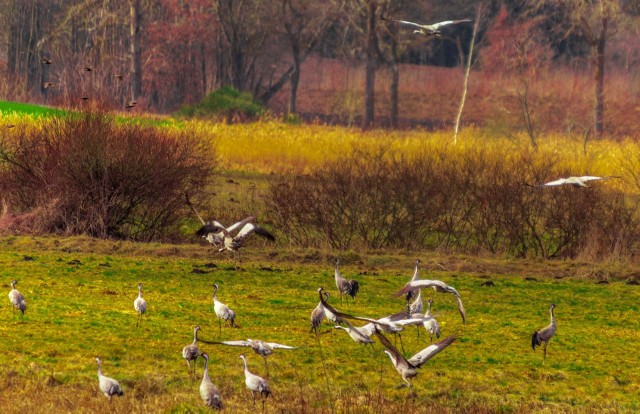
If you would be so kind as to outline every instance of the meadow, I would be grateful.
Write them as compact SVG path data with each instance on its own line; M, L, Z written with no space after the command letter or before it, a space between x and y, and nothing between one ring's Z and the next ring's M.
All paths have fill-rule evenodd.
M205 245L146 245L86 238L6 237L0 239L0 279L7 293L10 279L17 279L29 306L23 318L5 302L0 333L0 404L5 412L205 412L198 394L203 362L198 362L197 379L191 380L179 351L192 340L193 325L202 327L200 338L209 341L255 338L301 347L294 351L276 351L269 359L273 399L266 403L266 412L526 412L541 410L551 412L622 412L638 410L638 343L638 288L621 282L606 284L554 274L554 264L524 264L536 268L523 274L495 273L484 269L500 267L500 261L459 258L457 262L441 262L437 255L419 255L424 263L421 276L441 279L458 288L467 309L468 323L462 326L453 297L425 291L425 299L432 296L444 336L455 335L458 340L426 364L414 382L416 398L407 398L407 388L395 389L401 380L378 343L374 350L354 343L343 331L330 332L326 322L319 337L309 332L309 314L318 302L317 288L324 285L332 295L330 304L354 314L380 317L403 309L403 300L392 295L412 276L412 259L406 256L342 254L342 275L359 280L362 289L355 302L341 304L334 285L330 253L273 249L257 244L247 250L237 270L231 257L213 255ZM199 347L210 355L210 375L221 390L227 412L255 412L249 392L245 389L240 354L247 355L252 372L266 376L262 358L247 349L201 343ZM547 360L543 365L541 350L531 351L530 334L548 323L548 305L557 304L558 332L551 341ZM104 374L120 380L126 394L109 404L97 387L95 356L102 357ZM220 334L212 305L213 282L220 284L219 299L236 311L239 328L223 328ZM402 334L407 357L428 345L429 339L424 329L419 338L412 327ZM149 309L138 330L133 306L138 282L142 282ZM456 270L463 261L476 271ZM480 286L491 279L496 286Z
M274 397L266 402L266 412L586 412L632 412L640 410L637 342L639 337L637 266L632 256L585 260L518 259L500 254L465 255L447 251L305 249L281 239L274 245L255 239L242 252L240 262L214 251L191 235L199 225L188 212L181 230L185 237L182 244L140 243L64 235L36 236L4 234L0 239L0 284L8 294L13 278L29 305L23 317L13 311L5 297L0 326L0 402L1 412L206 412L197 390L202 376L202 360L198 362L197 379L190 378L180 352L192 339L194 325L199 324L203 341L259 339L301 347L294 351L277 351L269 357L270 381ZM412 154L437 150L453 157L480 146L496 153L528 151L528 138L496 136L476 128L465 128L455 147L450 132L360 130L316 125L292 125L273 119L241 125L153 118L147 122L182 131L212 143L218 164L214 186L203 190L210 200L200 213L227 221L252 213L269 226L263 204L271 183L279 177L312 173L316 168L356 151ZM467 311L467 324L463 326L452 296L425 290L423 299L432 298L443 336L456 335L457 341L426 364L414 382L416 398L407 398L407 388L396 388L402 381L378 342L373 349L355 344L346 333L324 324L319 337L309 332L309 315L318 302L317 287L327 287L332 305L351 314L378 318L402 310L404 302L393 294L411 278L415 258L422 259L422 277L442 280L459 290ZM564 171L624 177L606 184L631 195L639 192L632 173L637 149L633 141L584 141L578 136L549 135L540 140L537 157L551 159ZM227 412L256 412L246 389L239 354L247 355L250 371L266 377L263 358L246 349L203 343L199 346L210 355L210 376L220 389ZM541 350L531 351L531 333L549 324L549 304L555 303L558 328L544 365ZM333 277L333 260L340 257L342 275L359 281L361 288L355 302L340 303ZM219 299L236 311L239 328L223 328L220 333L212 305L213 283L220 284ZM120 381L126 395L110 404L98 389L96 356L102 357L104 374ZM45 128L47 120L13 111L0 117L0 125L15 124L17 128ZM411 329L402 334L407 357L429 345L428 334ZM141 281L149 308L138 330L133 305ZM13 129L3 129L2 137L10 140ZM595 278L604 268L611 277ZM491 279L495 286L481 285Z

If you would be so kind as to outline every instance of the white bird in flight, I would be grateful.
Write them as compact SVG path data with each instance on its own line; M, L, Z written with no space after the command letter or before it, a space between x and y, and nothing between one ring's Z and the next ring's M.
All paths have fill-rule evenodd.
M606 180L614 178L621 178L618 176L606 176L602 177L594 176L582 176L580 177L573 176L565 178L561 178L557 180L537 185L529 185L535 187L548 187L566 185L570 185L576 187L589 187L585 182L593 181Z
M402 20L388 19L383 16L380 16L381 20L399 23L412 26L419 28L413 31L416 34L421 34L427 36L434 36L439 37L441 34L440 28L449 25L467 22L471 22L471 19L453 20L449 20L431 24L427 25L419 24L414 22Z

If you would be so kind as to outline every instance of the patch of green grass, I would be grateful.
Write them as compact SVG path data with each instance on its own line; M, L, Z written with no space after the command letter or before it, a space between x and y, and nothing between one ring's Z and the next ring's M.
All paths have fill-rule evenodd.
M324 323L319 340L309 332L309 314L318 302L317 287L324 286L332 293L330 303L348 313L379 318L404 308L403 300L392 295L412 276L412 259L406 258L358 255L358 262L342 261L343 276L359 280L362 289L356 298L341 305L335 287L330 259L304 263L295 252L268 251L258 242L244 251L238 272L231 255L212 255L204 245L162 246L77 238L12 237L0 238L0 286L8 293L10 280L16 278L29 306L24 318L14 314L5 296L5 306L0 306L0 404L3 412L104 412L109 402L98 392L95 357L102 357L104 373L121 381L126 395L113 401L110 409L116 412L206 412L197 393L202 374L202 361L198 361L197 380L190 379L180 349L192 341L193 325L201 325L201 339L208 341L258 339L300 346L296 351L277 350L269 358L270 383L275 397L266 403L267 412L330 411L330 405L338 412L494 412L640 410L637 394L639 355L634 349L640 327L637 287L615 282L605 286L582 280L540 278L535 283L518 276L491 275L496 286L480 287L481 279L471 272L423 270L422 277L442 279L460 291L468 314L468 325L462 325L453 296L424 291L424 299L432 298L443 336L456 335L459 339L427 363L414 381L416 399L407 399L407 388L396 389L402 381L377 341L374 348L357 345L342 331L329 332L330 324ZM210 376L220 389L228 412L256 412L245 387L240 354L246 354L251 372L266 376L263 359L248 349L201 343L200 348L210 355ZM547 361L543 365L541 350L531 351L530 333L548 324L548 304L557 303L558 332L549 345ZM219 328L212 306L213 282L220 284L219 299L235 310L240 328ZM429 337L423 329L418 340L415 327L404 331L402 338L407 357L429 345ZM142 282L149 308L138 330L133 306L138 282ZM191 273L192 268L211 262L218 264L203 275ZM266 259L274 252L291 258ZM36 257L31 261L22 260L25 255ZM66 265L76 259L82 264Z
M62 115L67 112L61 109L43 106L39 105L16 102L4 101L0 101L0 113L3 115L12 114L22 114L34 116L41 116Z

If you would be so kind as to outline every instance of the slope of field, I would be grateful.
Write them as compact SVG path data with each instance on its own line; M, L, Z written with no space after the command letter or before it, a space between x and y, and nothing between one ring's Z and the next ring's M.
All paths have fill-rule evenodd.
M356 344L342 331L315 336L309 333L309 314L318 302L316 289L322 285L332 293L331 304L353 314L380 317L402 309L404 301L392 295L411 277L413 257L342 255L342 274L360 281L361 290L356 301L341 305L335 287L330 256L312 251L271 250L255 240L237 269L230 256L213 255L204 245L145 245L80 238L7 237L0 239L0 284L8 294L10 280L15 279L29 306L24 317L13 313L5 296L0 331L0 404L3 412L95 412L107 410L108 401L98 390L95 356L103 358L103 373L119 380L126 395L113 401L109 412L206 412L198 395L203 363L198 361L197 380L190 379L179 351L192 340L193 325L200 324L202 340L211 341L253 338L300 346L296 351L277 351L269 357L270 380L274 396L266 404L266 412L450 412L609 411L622 412L640 410L637 342L639 338L638 287L619 282L603 285L570 277L555 279L541 274L565 274L565 263L535 264L541 275L529 280L517 274L459 271L438 262L436 255L425 259L422 276L441 279L459 289L468 313L468 325L462 325L453 297L426 290L422 296L433 298L444 336L456 335L459 339L423 367L414 384L417 396L408 400L406 389L395 389L401 381L378 342L373 349ZM210 353L210 375L220 389L228 412L255 412L249 392L245 389L240 354L246 355L252 372L266 377L264 361L250 350L203 343L200 350ZM531 351L530 333L548 324L549 303L557 304L558 332L550 343L547 361L543 365L541 350ZM220 284L219 299L236 311L239 329L223 328L220 334L211 299L213 282ZM428 336L411 328L401 336L408 356L429 345ZM149 310L138 330L133 308L138 282L143 282ZM480 286L489 277L496 286Z

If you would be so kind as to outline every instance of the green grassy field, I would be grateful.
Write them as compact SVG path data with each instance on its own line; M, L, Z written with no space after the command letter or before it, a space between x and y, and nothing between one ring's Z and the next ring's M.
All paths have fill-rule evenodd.
M355 343L341 330L316 336L309 333L309 314L318 302L316 288L324 285L332 294L331 304L350 313L379 317L401 310L404 302L392 295L411 277L413 256L342 254L342 275L359 280L361 287L356 303L340 305L333 279L332 254L313 251L275 250L256 241L246 251L238 270L230 256L213 255L205 245L167 245L104 241L85 238L57 238L5 237L0 240L0 284L8 294L10 281L16 278L29 306L24 317L14 313L5 295L0 332L0 406L3 412L205 412L197 390L202 376L202 362L198 362L198 379L191 380L180 352L192 339L193 325L201 325L201 338L208 341L254 338L300 346L300 350L275 352L269 359L273 399L266 403L267 412L454 412L607 411L619 412L639 410L638 335L638 287L619 282L601 284L570 277L552 278L556 264L532 264L526 275L540 274L533 281L511 273L458 271L445 257L425 256L422 276L441 279L459 289L467 309L468 324L462 325L452 296L427 292L423 296L432 298L444 336L457 335L457 341L425 365L414 382L417 398L407 399L407 388L395 389L401 381L378 342L373 350ZM249 350L202 343L199 347L211 356L210 375L221 390L227 412L255 412L249 392L245 389L240 354L246 354L252 372L266 376L263 359ZM551 342L547 362L542 365L542 352L530 350L530 333L548 324L548 305L557 303L558 332ZM220 334L212 305L213 282L220 284L219 299L236 311L239 329L223 328ZM96 356L103 358L103 373L120 381L126 395L110 404L98 390ZM133 308L138 282L143 282L149 310L138 330ZM418 340L414 327L402 335L407 356L427 346L429 340L424 330ZM488 277L496 283L492 288L479 286Z

